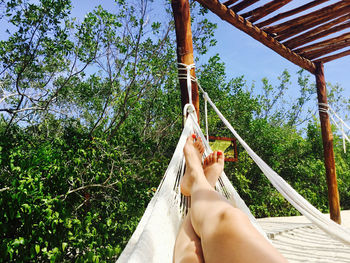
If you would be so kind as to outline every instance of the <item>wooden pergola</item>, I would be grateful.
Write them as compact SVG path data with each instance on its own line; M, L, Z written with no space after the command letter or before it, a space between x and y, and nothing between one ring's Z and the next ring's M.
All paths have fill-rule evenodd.
M268 1L250 0L226 0L221 2L217 0L195 0L225 21L244 32L288 60L315 75L318 99L321 108L327 108L327 97L324 73L324 63L346 56L350 54L350 34L347 30L350 26L350 0L343 0L325 4L329 0L320 0L306 1L300 6L295 5L287 11L281 12L281 8L292 2L296 3L296 0L272 0ZM319 111L323 143L330 212L331 219L341 224L339 195L338 191L333 148L333 137L329 117L325 111ZM189 0L172 0L172 6L176 29L178 62L186 64L193 64L193 52ZM193 81L192 90L192 99L199 117L199 100L197 84ZM183 107L188 102L187 87L185 80L180 80ZM194 68L191 73L195 76Z

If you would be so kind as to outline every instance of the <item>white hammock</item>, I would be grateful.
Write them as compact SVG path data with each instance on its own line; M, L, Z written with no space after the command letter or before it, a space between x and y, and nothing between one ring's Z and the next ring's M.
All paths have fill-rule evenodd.
M117 262L121 263L126 262L157 262L161 263L172 262L172 255L176 237L183 215L181 211L181 202L186 204L187 200L180 194L179 187L179 182L184 171L184 163L183 148L187 138L190 134L195 133L203 139L205 150L205 155L208 155L211 151L209 146L195 119L195 115L191 114L188 118L173 156L166 172L154 196L150 202L140 222L135 231ZM246 213L255 227L264 235L264 233L257 223L255 218L250 212L248 208L230 183L223 172L216 186L217 190L230 201L232 205L239 208Z
M205 156L211 152L209 145L197 123L195 114L192 111L189 115L177 146L168 168L154 196L150 202L139 224L124 250L117 261L120 263L127 262L136 263L141 262L157 262L161 263L172 262L173 250L177 234L183 214L181 204L185 203L186 208L187 199L181 196L179 189L179 183L184 171L184 163L183 148L187 137L194 132L203 139L205 150ZM331 236L341 241L345 244L350 245L350 231L334 222L324 215L300 195L281 177L268 166L246 143L237 133L230 124L216 107L203 89L199 86L204 94L206 99L233 134L260 168L265 175L279 192L299 211L312 222ZM238 208L247 214L254 226L266 237L256 220L223 172L216 186L217 190L230 201L233 206Z

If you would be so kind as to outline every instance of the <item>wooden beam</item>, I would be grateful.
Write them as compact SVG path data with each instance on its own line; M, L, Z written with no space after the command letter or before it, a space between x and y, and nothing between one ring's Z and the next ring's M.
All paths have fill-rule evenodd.
M245 18L249 17L249 21L252 23L253 23L262 18L273 12L292 1L293 0L274 0L260 7L240 15Z
M237 2L239 0L230 0L223 3L223 4L228 7L229 6Z
M307 53L305 53L305 57L307 57L311 60L313 60L322 56L326 55L330 53L347 47L350 46L350 41L348 40L344 40L344 41L337 43L335 43L324 48L319 50L314 50Z
M296 37L282 43L292 49L303 45L309 42L316 40L320 38L339 31L348 27L349 27L350 23L350 22L344 23L340 25L336 26L337 24L341 23L350 19L350 14L346 14L348 15L342 16L330 22L320 26Z
M265 26L269 25L280 20L296 14L306 10L310 8L314 7L327 1L329 0L315 0L311 2L294 9L279 14L273 17L261 22L255 25L261 28Z
M339 195L337 183L336 171L334 158L333 143L333 137L329 117L326 112L319 111L321 126L322 137L324 152L324 159L326 171L326 175L328 190L328 194L330 213L330 218L339 224L341 223L340 206ZM322 63L317 63L316 66L316 75L315 73L317 90L318 102L323 104L327 104L327 96L326 85L324 75L324 68ZM320 106L319 108L328 109L323 106Z
M336 59L341 58L345 56L350 55L350 50L345 50L347 51L340 52L340 53L329 56L322 58L319 59L313 62L317 63L319 62L323 63L326 63L332 61Z
M210 10L217 15L223 20L226 21L249 35L260 42L266 46L270 48L285 58L297 65L307 70L313 74L315 73L315 66L313 62L300 56L286 47L282 44L277 41L271 36L259 28L255 26L251 23L235 13L230 9L218 2L218 0L195 0L202 5Z
M248 19L246 18L253 16L251 15L256 15L256 14L261 12L264 8L267 11L266 9L268 9L277 2L281 2L278 0L275 0L271 1L265 4L245 13L240 14L240 16L243 16L241 17Z
M305 54L310 51L316 51L322 48L326 48L332 46L330 45L335 45L341 43L345 41L345 42L350 40L350 32L349 32L336 37L331 38L320 42L296 49L292 50L295 52L301 55Z
M193 47L191 27L190 5L188 0L172 0L171 4L175 23L175 27L177 43L177 54L178 62L189 65L194 63L193 51ZM198 87L196 82L192 82L192 102L195 107L198 118L199 122L199 98ZM187 87L187 81L183 79L180 79L181 96L182 108L189 102ZM193 68L191 71L191 75L195 78L195 71ZM185 72L183 70L179 70L179 74L183 74Z
M290 31L290 29L297 27L315 20L315 19L320 20L331 13L334 14L341 8L350 6L350 2L346 1L341 1L315 11L287 21L277 25L263 28L263 30L268 32L272 34L274 33L277 34L283 34L283 32Z
M231 6L231 10L235 12L236 13L242 10L259 1L260 0L244 0L237 4L232 7Z
M350 12L350 6L346 6L346 7L340 9L336 12L331 12L320 17L316 17L312 20L311 20L307 23L305 23L300 26L298 26L292 27L285 31L280 33L276 38L276 40L281 41L300 33L316 26L318 26L323 23L330 21L330 20L348 13Z

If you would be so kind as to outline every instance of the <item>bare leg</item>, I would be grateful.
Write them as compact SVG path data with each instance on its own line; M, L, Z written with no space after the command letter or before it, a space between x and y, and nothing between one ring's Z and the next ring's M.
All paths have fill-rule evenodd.
M190 209L181 226L176 239L174 250L174 256L173 258L175 263L199 263L204 262L202 249L201 245L201 241L195 232L192 225L191 220L191 213ZM223 170L224 166L224 158L217 158L223 154L220 152L214 152L205 158L203 166L205 176L208 181L212 187L215 187L216 182L218 178L221 174ZM200 156L202 156L204 149L200 139L195 142L195 147L199 149Z
M181 189L184 195L191 195L191 219L192 225L196 233L201 239L201 243L205 262L209 263L214 262L245 262L258 262L260 263L287 262L283 257L253 226L246 215L223 200L206 179L198 155L198 151L193 142L193 138L189 137L184 148L184 152L186 160L186 167L187 171L182 181ZM218 159L223 158L222 154Z
M174 251L173 262L178 263L200 263L204 262L202 248L200 239L194 231L191 221L191 210L189 210L179 230L175 243ZM198 157L201 161L202 156L204 152L204 147L201 138L199 137L194 144L194 146L197 150Z
M204 262L202 249L200 240L193 228L191 221L191 211L190 209L181 226L176 239L174 250L174 256L173 258L175 263L179 262L184 263L188 262L191 263L197 263ZM218 156L222 155L222 152L214 152L205 158L203 166L205 176L208 181L212 187L214 187L218 178L221 174L223 170L224 166L224 158L218 158ZM204 152L204 148L202 142L199 137L193 145L199 150L200 158L201 158Z
M202 249L200 240L193 228L191 221L191 211L189 211L184 220L181 226L176 239L174 250L173 262L178 263L200 263L204 262Z

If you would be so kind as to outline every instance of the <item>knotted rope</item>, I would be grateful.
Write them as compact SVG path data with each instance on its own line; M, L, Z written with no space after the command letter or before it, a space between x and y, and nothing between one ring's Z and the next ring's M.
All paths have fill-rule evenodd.
M344 127L350 130L350 128L337 114L328 104L324 103L318 103L319 107L319 111L322 112L327 113L330 118L332 121L340 131L342 133L343 145L344 152L346 152L346 139L350 144L350 140L345 131L344 132ZM332 116L334 116L338 119L336 121L335 118Z

